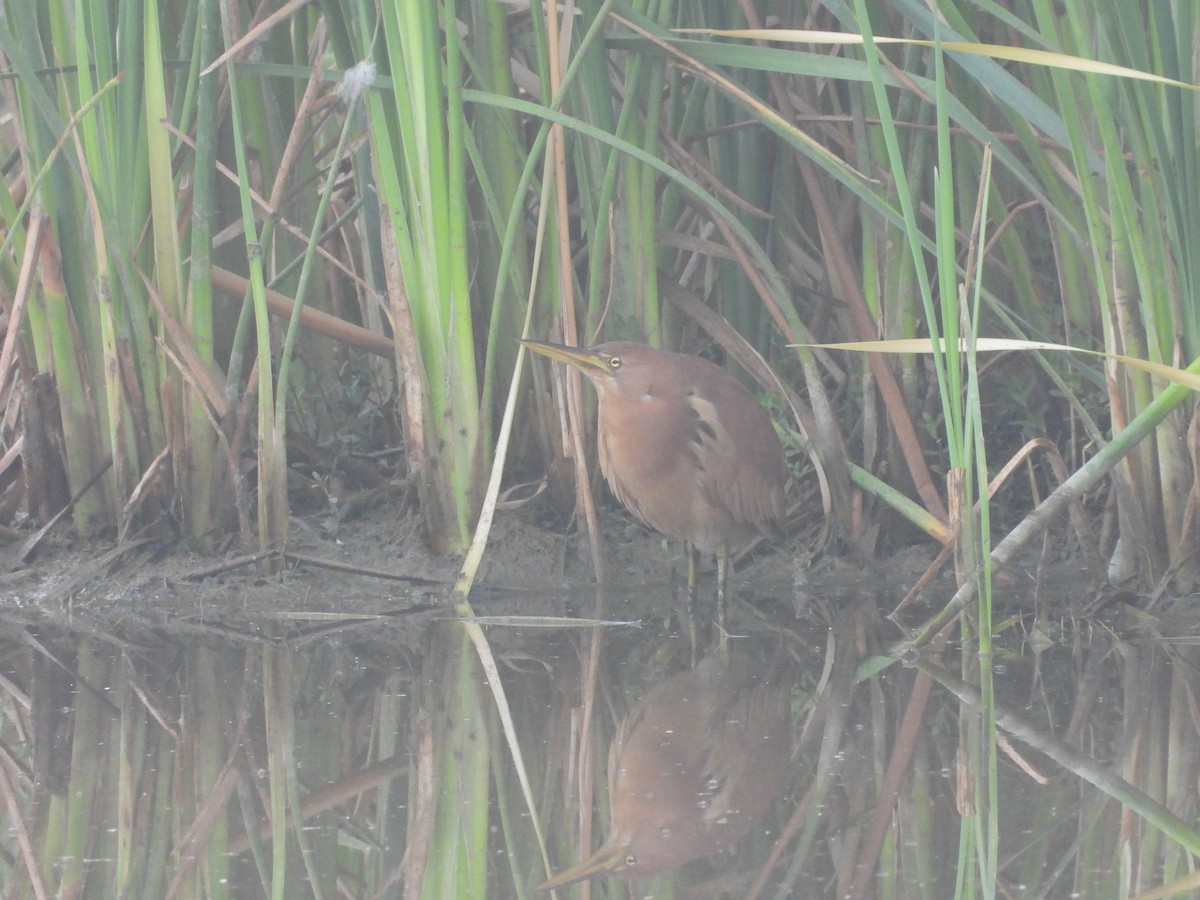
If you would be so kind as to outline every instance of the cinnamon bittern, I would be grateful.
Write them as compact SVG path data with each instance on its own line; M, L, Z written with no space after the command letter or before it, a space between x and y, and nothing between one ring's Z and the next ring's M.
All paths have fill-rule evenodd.
M736 654L728 664L720 653L712 653L695 667L663 681L636 705L618 729L607 760L611 828L604 844L586 861L542 883L539 892L603 874L636 879L657 874L694 859L711 856L733 846L779 794L790 760L790 693L793 680L789 661L782 657L764 667Z
M718 563L717 589L719 625L722 629L730 545L746 541L759 532L770 536L781 531L785 515L784 489L786 474L782 445L768 416L747 388L727 371L701 357L664 351L634 342L608 342L589 349L525 340L521 344L535 352L576 367L594 383L599 396L597 434L600 467L615 496L643 523L702 552L716 552ZM695 590L694 557L689 552L689 594Z

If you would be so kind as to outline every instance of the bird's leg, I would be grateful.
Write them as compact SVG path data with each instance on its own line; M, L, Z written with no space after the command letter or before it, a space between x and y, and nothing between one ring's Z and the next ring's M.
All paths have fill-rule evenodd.
M717 550L716 622L717 632L717 644L718 648L724 648L728 634L726 623L726 608L728 593L728 582L730 566L730 556L728 542L722 542Z
M685 545L685 553L687 557L687 610L688 624L691 652L691 666L694 668L698 660L698 648L699 644L697 591L698 581L698 563L699 551L688 541Z

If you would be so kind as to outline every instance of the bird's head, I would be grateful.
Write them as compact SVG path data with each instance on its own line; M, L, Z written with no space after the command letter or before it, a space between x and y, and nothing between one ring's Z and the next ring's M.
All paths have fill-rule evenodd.
M522 339L522 345L534 352L578 369L592 381L602 398L609 393L627 393L631 396L640 396L657 380L661 380L669 374L661 361L671 355L643 344L631 342L607 342L591 348L582 348Z
M556 889L592 877L606 875L629 879L652 876L673 868L697 856L685 832L673 834L671 829L661 830L656 826L650 829L636 828L632 832L619 828L614 829L603 846L585 861L558 874L538 886L537 891Z

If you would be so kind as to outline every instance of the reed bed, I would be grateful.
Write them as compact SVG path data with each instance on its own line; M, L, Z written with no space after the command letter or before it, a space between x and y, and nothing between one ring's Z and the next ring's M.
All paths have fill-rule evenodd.
M573 381L536 366L523 384L522 335L585 344L606 336L707 354L732 365L772 409L803 497L790 557L880 560L916 546L928 554L925 576L887 619L881 597L797 610L782 597L760 598L813 670L795 698L802 740L775 864L760 877L782 896L1165 896L1186 891L1196 854L1195 664L1186 598L1196 589L1197 187L1197 14L1192 4L1067 0L783 3L765 21L752 3L488 2L157 3L0 0L3 105L0 288L6 319L0 358L0 517L18 574L63 530L127 550L153 542L254 560L263 578L277 576L306 514L339 520L401 496L412 539L464 563L420 658L367 673L336 649L300 653L278 634L259 646L135 647L115 624L85 635L69 615L44 634L21 618L4 656L2 880L10 896L528 896L552 857L585 853L602 827L603 740L627 703L599 673L622 654L649 659L671 642L669 629L636 646L596 628L529 642L563 690L505 668L472 598L493 523L514 500L502 488L532 480L544 515L579 513L596 582L608 583L588 398ZM1031 565L1037 540L1108 585L1065 603L997 606L997 582ZM325 690L349 677L373 682L369 699ZM679 875L678 896L714 871L699 864ZM517 684L553 707L532 711Z

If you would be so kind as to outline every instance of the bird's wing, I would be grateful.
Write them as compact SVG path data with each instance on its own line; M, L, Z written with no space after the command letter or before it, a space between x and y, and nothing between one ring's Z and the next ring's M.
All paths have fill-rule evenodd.
M706 742L703 760L698 761L706 791L707 808L703 820L708 828L718 831L730 831L732 841L770 805L790 760L790 691L785 688L793 677L783 657L765 669L751 667L713 683L712 689L722 693L711 702L711 716L708 729L715 739ZM745 678L754 678L754 687L748 687Z
M736 410L730 420L723 420L715 404L704 398L692 395L687 399L695 420L692 427L694 456L703 476L710 505L723 510L737 523L767 530L778 527L784 518L783 469L776 436L763 415L744 416L740 406L724 404L725 408Z

